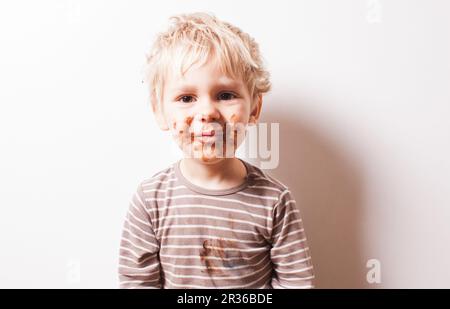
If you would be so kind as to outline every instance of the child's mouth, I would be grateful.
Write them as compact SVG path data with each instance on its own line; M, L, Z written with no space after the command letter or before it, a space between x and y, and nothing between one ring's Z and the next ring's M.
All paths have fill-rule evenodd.
M196 137L200 137L198 138L205 137L218 137L222 136L222 132L220 130L218 131L211 129L207 129L209 130L205 130L198 133L191 133Z
M214 142L218 140L216 139L222 138L223 134L222 136L221 132L217 132L214 130L208 130L197 134L192 134L193 137L192 142L194 139L196 140L203 143L210 142Z
M203 132L202 133L201 135L198 136L213 136L215 135L215 131L213 130L209 131Z

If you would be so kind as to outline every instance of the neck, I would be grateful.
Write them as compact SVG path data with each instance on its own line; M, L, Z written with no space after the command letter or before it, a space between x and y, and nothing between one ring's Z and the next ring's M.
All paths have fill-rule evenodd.
M215 162L208 162L206 163L201 160L193 158L183 158L180 163L180 169L184 177L193 183L202 187L211 188L223 189L223 188L236 186L242 183L246 176L246 169L242 162L238 158L235 157L231 158L223 158Z

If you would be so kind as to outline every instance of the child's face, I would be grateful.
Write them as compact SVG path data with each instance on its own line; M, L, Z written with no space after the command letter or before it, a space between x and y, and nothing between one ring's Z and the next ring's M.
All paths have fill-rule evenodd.
M192 68L182 76L169 75L166 81L164 91L163 110L157 112L157 120L162 130L170 130L175 140L186 156L198 158L205 162L216 162L226 157L233 157L236 150L245 138L246 128L249 123L257 123L262 103L261 95L252 103L249 91L241 79L235 79L228 77L222 73L216 62L210 61L199 68ZM211 131L215 131L212 136L207 136Z

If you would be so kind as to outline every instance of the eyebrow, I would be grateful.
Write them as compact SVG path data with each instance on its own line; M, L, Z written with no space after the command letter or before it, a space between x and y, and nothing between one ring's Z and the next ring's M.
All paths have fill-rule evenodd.
M233 81L229 82L219 82L215 84L212 85L212 88L235 88L240 89L241 85L241 83L236 81ZM172 88L172 91L191 91L196 89L197 88L196 85L185 84L181 84L180 86Z

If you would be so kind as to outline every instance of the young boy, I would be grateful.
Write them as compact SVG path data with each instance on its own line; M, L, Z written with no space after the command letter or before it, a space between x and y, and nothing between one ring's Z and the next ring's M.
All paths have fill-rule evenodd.
M313 288L313 268L299 210L289 188L257 167L234 156L236 149L246 136L246 127L258 123L262 104L262 95L270 90L269 74L263 67L257 43L241 30L205 12L171 17L174 22L166 32L159 34L148 58L148 76L151 104L157 123L162 130L169 130L184 154L184 158L140 183L131 201L123 229L120 251L119 280L121 288Z

